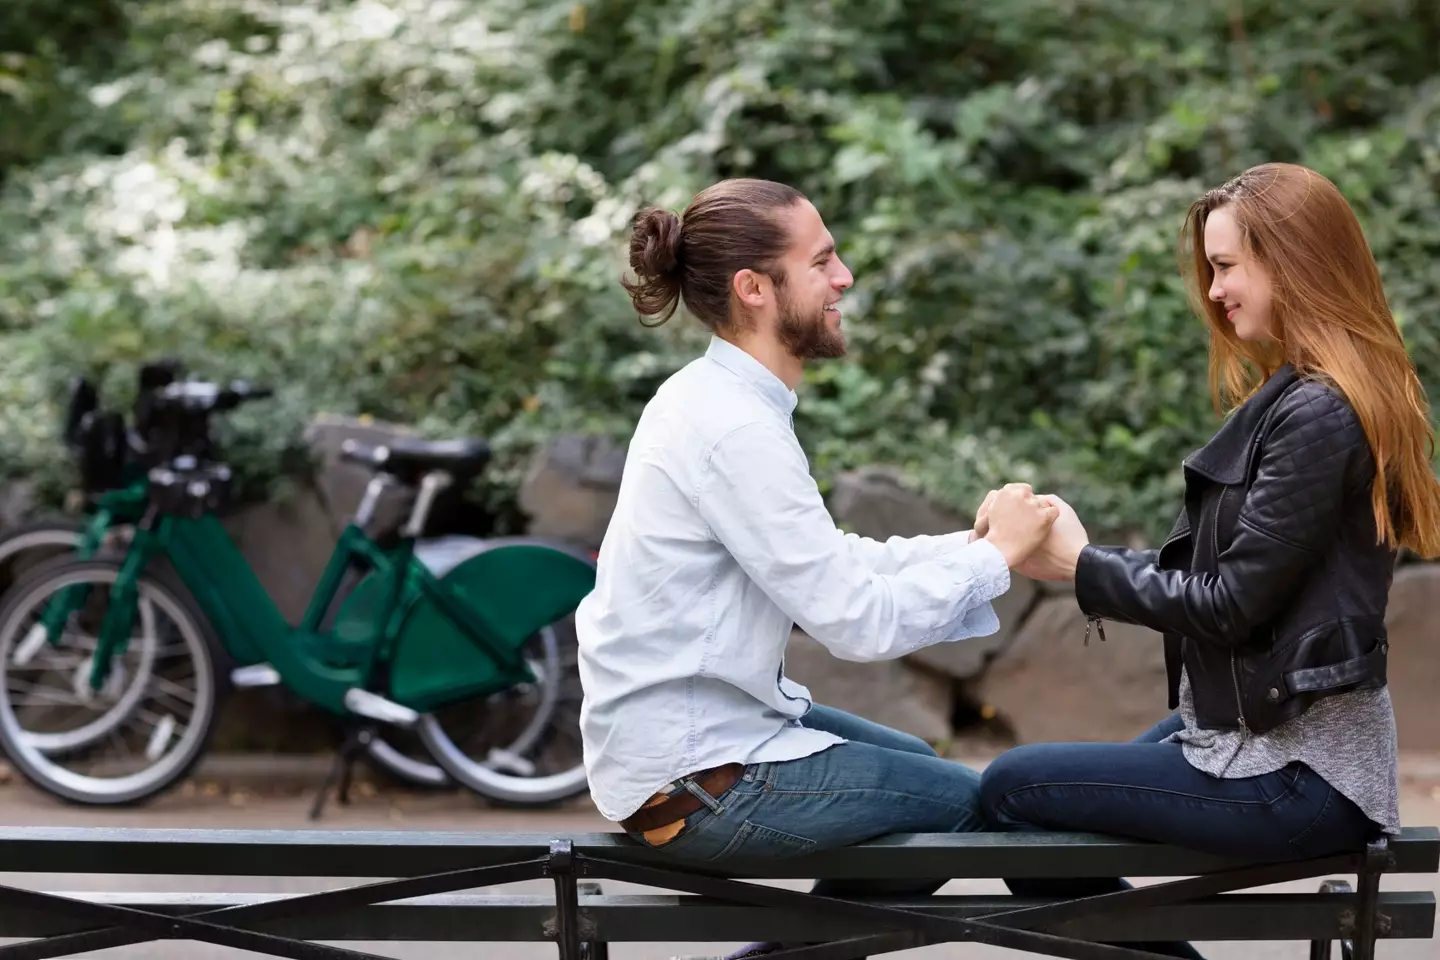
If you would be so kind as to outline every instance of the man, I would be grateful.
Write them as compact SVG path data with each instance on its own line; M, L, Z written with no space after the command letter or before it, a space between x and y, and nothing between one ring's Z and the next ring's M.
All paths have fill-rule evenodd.
M792 429L795 390L807 361L845 356L840 300L853 281L815 207L793 188L767 181L727 179L697 194L683 215L649 209L638 217L629 248L636 281L622 280L639 314L668 319L681 304L713 333L708 350L667 380L645 408L630 443L616 507L599 555L596 586L577 609L585 760L593 799L602 813L640 841L687 860L796 855L892 833L979 830L978 773L940 757L919 739L812 702L808 689L784 676L784 650L795 624L843 660L873 661L900 657L931 644L987 635L999 628L991 601L1009 588L1010 572L1042 544L1058 511L1023 484L1011 484L987 499L987 530L876 541L841 532L828 513Z

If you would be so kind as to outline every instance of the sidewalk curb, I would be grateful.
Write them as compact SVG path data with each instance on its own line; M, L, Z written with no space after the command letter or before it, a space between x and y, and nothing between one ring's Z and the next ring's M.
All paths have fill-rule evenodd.
M203 783L216 782L229 786L258 790L293 789L318 789L328 775L335 760L334 754L282 754L216 753L202 757L187 779ZM356 781L377 779L373 769L362 756L353 766Z

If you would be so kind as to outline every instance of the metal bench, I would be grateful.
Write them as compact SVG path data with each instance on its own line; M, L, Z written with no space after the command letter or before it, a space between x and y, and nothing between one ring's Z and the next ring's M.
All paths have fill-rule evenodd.
M1311 941L1311 960L1328 957L1338 939L1346 956L1373 958L1376 940L1434 937L1436 902L1431 890L1379 890L1381 875L1440 872L1440 829L1421 827L1352 855L1297 863L1257 865L1144 843L1071 833L899 835L789 861L729 865L725 871L682 869L619 834L579 834L564 838L461 832L282 830L188 830L0 827L0 872L148 876L394 878L310 894L66 893L0 886L0 938L36 938L0 947L0 960L35 960L160 939L204 941L281 957L327 960L374 956L313 941L555 942L562 960L605 960L608 943L779 940L817 943L787 952L798 960L843 960L947 941L972 941L1079 960L1156 957L1151 953L1105 943L1165 940ZM1094 898L1043 900L991 895L836 900L746 880L792 878L1069 878L1116 876L1174 879ZM456 894L482 887L540 878L553 883L553 894ZM1325 877L1315 893L1232 891ZM689 895L605 891L601 880L625 882Z

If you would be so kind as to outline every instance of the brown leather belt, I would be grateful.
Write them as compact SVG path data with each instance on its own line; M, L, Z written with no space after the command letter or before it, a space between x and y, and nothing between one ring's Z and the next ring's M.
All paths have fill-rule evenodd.
M688 790L682 787L657 804L643 807L621 823L628 830L643 833L671 824L701 809L704 805L701 800ZM734 786L743 776L744 765L733 763L692 774L691 779L710 796L717 798Z

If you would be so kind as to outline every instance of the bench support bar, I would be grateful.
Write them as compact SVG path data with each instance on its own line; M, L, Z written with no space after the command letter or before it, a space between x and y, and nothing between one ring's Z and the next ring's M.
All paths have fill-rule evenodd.
M1371 844L1363 854L1336 856L1307 861L1259 865L1062 902L992 914L973 920L943 918L923 913L752 884L665 867L643 866L609 859L584 857L581 869L588 875L691 893L734 902L854 918L862 916L898 930L826 944L797 947L768 955L766 960L852 960L939 942L972 941L1043 955L1085 960L1157 959L1163 955L1135 947L1092 942L1035 930L1084 916L1145 906L1167 905L1260 886L1305 879L1336 872L1356 874L1362 886L1355 935L1354 960L1374 960L1374 939L1386 932L1386 918L1375 916L1380 874L1393 867L1393 858L1384 839Z
M1072 920L1107 912L1176 904L1259 886L1340 873L1357 875L1359 894L1351 939L1341 942L1346 960L1374 960L1375 939L1389 934L1389 919L1377 910L1380 875L1394 868L1394 855L1383 839L1359 853L1301 862L1251 866L1100 895L958 919L914 910L765 886L699 872L703 865L648 865L577 852L569 839L552 840L546 857L386 881L245 905L203 909L180 916L0 885L0 910L19 909L95 923L95 928L0 947L0 960L46 960L152 940L191 939L294 960L387 960L364 952L262 932L253 928L272 921L494 885L549 878L555 886L555 912L543 935L555 939L560 960L606 960L606 948L580 906L581 880L611 879L772 909L872 921L877 932L773 953L771 960L852 960L942 942L979 942L1040 955L1085 960L1155 960L1163 955L1133 946L1099 943L1050 931ZM1330 942L1312 943L1311 960L1329 960ZM1348 892L1348 884L1328 880L1321 892Z

